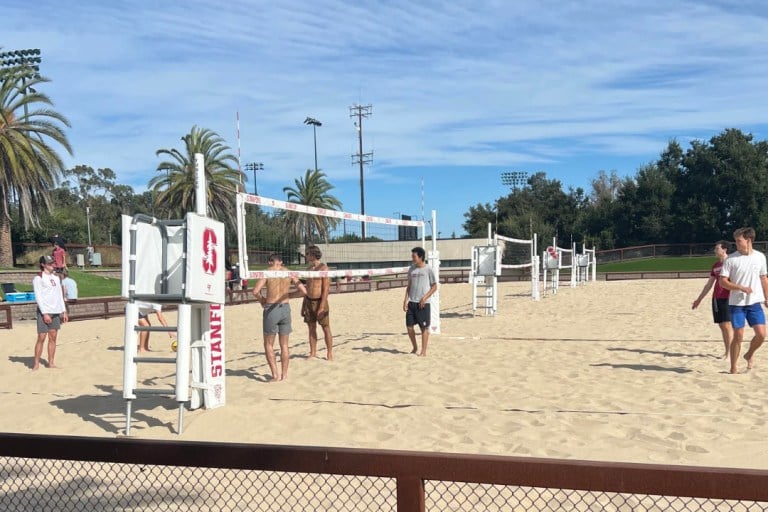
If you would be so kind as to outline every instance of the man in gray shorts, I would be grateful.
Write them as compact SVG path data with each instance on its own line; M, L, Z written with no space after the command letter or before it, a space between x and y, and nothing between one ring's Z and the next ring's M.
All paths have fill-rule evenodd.
M47 351L48 355L47 368L56 368L54 359L58 332L62 324L68 321L67 312L60 279L53 271L54 261L51 256L46 255L39 258L41 273L33 278L33 287L37 309L37 339L34 351L33 370L38 370L46 337L48 341Z
M265 354L270 370L273 382L287 379L289 359L289 353L288 344L291 331L291 312L289 302L291 284L295 284L302 295L306 295L306 288L297 278L285 277L277 278L262 278L256 284L253 290L254 295L259 301L263 308L263 326ZM283 271L288 270L282 263L282 257L276 253L272 253L269 258L269 267L265 270L274 271ZM276 334L279 338L281 371L278 373L274 348L274 342ZM261 294L261 288L266 288L266 295Z

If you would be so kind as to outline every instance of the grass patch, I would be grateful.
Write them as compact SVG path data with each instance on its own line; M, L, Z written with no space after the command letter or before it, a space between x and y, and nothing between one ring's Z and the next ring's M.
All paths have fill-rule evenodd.
M706 256L704 257L661 257L612 263L600 264L598 259L597 271L602 273L609 272L638 272L661 271L683 272L688 271L708 271L716 260L715 256Z
M121 279L108 278L71 268L68 274L78 283L78 294L79 298L101 297L105 296L109 297L121 295ZM17 291L32 292L32 285L31 281L23 283L16 283Z

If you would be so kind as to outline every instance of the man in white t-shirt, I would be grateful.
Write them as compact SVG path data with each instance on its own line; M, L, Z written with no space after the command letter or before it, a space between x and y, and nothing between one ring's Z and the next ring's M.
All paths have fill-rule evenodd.
M720 275L720 283L723 288L730 290L729 305L733 334L730 350L731 374L738 373L738 360L746 322L754 331L754 336L745 355L748 371L753 367L755 351L763 344L766 334L766 319L762 306L768 296L768 272L765 254L754 249L755 232L754 228L741 228L733 232L737 250L725 260Z
M39 259L41 273L33 278L33 289L37 306L37 339L34 352L33 370L38 370L43 347L47 336L48 339L48 368L56 368L54 361L58 331L62 323L68 322L68 318L61 284L59 276L54 273L54 259L46 254Z

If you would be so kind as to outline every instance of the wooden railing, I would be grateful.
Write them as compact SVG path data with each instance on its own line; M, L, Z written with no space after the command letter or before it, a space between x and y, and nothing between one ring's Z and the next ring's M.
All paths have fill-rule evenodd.
M141 510L168 509L169 504L193 491L195 510L231 510L243 506L244 483L255 510L260 502L284 503L298 495L300 503L313 503L318 497L331 494L343 500L332 509L356 510L361 501L370 504L386 500L387 504L376 508L405 512L423 512L461 505L460 510L487 510L491 508L476 497L487 497L488 486L508 486L507 493L523 493L524 509L532 511L560 509L553 497L565 489L567 509L590 510L606 501L625 503L616 509L673 510L764 510L768 497L768 471L731 468L692 467L537 458L379 450L113 438L64 437L23 434L0 434L0 458L13 457L0 484L0 502L8 511L27 510L28 503L52 488L50 495L43 496L49 510L86 510L89 503L111 503L113 507L122 499L123 483L131 481L133 505L141 504ZM249 471L317 476L316 485L272 485L259 480L249 481ZM395 482L395 495L387 485L355 485L352 492L338 481L325 475L355 476ZM504 510L523 510L505 498ZM204 493L209 482L217 482L213 493ZM136 466L149 476L136 479ZM60 492L71 487L79 492Z
M0 311L5 311L5 321L0 324L0 328L7 329L13 329L13 320L12 313L10 305L4 304L0 304Z

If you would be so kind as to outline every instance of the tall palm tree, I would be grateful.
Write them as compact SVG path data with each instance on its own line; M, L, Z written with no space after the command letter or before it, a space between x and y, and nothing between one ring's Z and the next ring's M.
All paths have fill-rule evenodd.
M341 208L342 204L337 198L328 192L334 188L326 179L326 175L318 169L312 170L308 169L304 178L294 179L295 187L284 187L283 192L287 194L288 201L309 206L331 210L337 210ZM329 232L339 223L337 219L288 211L285 215L285 220L290 231L297 237L304 237L304 242L308 244L320 240L328 240Z
M234 196L242 180L242 174L235 166L237 159L231 152L231 149L217 133L209 129L193 126L190 132L181 138L185 145L183 149L161 149L156 151L156 155L170 158L161 162L157 168L158 175L150 180L149 185L156 193L156 207L168 212L169 217L180 218L189 211L194 211L196 202L195 175L195 153L202 153L204 157L207 194L208 215L233 227L235 220L235 201Z
M71 126L65 117L51 108L53 104L49 97L39 91L39 86L50 80L30 74L28 69L22 66L0 69L0 171L0 266L9 267L13 265L13 258L11 234L11 201L18 201L21 222L27 227L39 225L39 214L52 208L48 191L53 189L64 170L64 165L54 146L61 146L71 155L72 150L63 128Z

